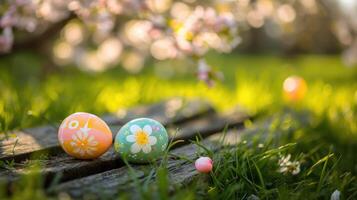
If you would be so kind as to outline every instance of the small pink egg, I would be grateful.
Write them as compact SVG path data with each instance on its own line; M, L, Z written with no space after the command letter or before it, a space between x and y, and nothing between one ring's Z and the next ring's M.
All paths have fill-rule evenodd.
M197 170L198 171L202 173L210 173L208 172L212 171L213 165L213 160L212 162L211 158L207 157L202 157L198 158L195 162L195 166Z

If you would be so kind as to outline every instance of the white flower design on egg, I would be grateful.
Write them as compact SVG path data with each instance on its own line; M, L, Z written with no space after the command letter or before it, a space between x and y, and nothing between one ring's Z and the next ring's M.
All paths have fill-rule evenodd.
M130 127L130 131L132 134L127 136L126 139L129 142L134 142L131 147L130 150L134 154L139 152L142 151L147 154L148 153L150 153L152 149L151 146L156 144L157 140L157 138L153 136L151 136L152 130L151 126L149 125L145 125L144 128L142 128L137 125L133 125Z
M72 146L74 151L73 152L82 156L86 155L84 154L92 155L97 149L98 142L96 141L92 135L90 137L88 133L91 129L92 128L88 128L88 122L87 122L84 127L77 131L72 137L71 146Z

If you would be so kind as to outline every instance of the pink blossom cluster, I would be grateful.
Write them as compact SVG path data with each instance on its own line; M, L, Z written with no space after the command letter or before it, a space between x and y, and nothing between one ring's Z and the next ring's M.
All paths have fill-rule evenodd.
M237 46L241 40L238 29L243 32L253 28L263 28L269 37L279 40L285 45L290 45L291 40L285 39L300 34L303 29L296 28L301 22L299 15L317 15L322 4L314 0L284 1L267 0L251 1L247 0L237 1L222 0L208 1L185 0L181 1L169 0L4 0L0 5L0 53L10 52L13 44L25 37L30 37L45 31L58 22L65 21L72 25L73 19L78 25L76 31L80 27L82 34L74 43L61 35L54 43L54 53L67 48L69 54L53 55L59 64L75 63L85 68L102 70L118 62L127 63L128 69L136 69L135 65L142 65L144 59L150 54L156 59L161 60L180 58L186 56L199 60L210 50L227 53ZM356 63L356 27L355 6L344 6L347 8L337 8L333 2L326 7L331 7L330 11L340 10L350 10L348 16L343 16L342 20L336 23L336 34L341 42L347 49L344 54L344 60L349 64ZM116 62L99 60L104 56L99 51L111 46L116 46L117 52L110 55L112 61L117 54ZM85 67L89 63L100 63L89 67ZM133 58L137 58L135 62L125 61ZM66 25L63 31L72 27ZM339 16L338 11L333 14ZM106 45L100 47L106 41ZM203 72L199 76L204 77ZM32 34L22 34L28 32Z
M225 13L220 15L212 8L204 8L198 5L191 14L185 18L180 20L176 20L179 26L175 32L174 35L178 48L182 51L187 54L192 54L197 56L201 56L205 54L209 49L213 49L222 52L230 52L239 43L240 39L237 33L237 28L235 19L231 13Z
M6 12L2 13L1 12L0 25L1 30L0 35L0 52L9 52L12 46L15 39L14 35L14 31L18 29L19 30L29 32L35 34L41 32L46 29L49 24L57 22L63 19L69 15L69 13L66 6L69 1L67 0L9 0L0 6L0 8Z
M234 16L228 12L219 12L212 7L166 0L54 0L9 0L0 7L5 13L1 13L0 24L1 29L0 44L0 52L9 52L18 35L14 32L29 32L33 34L39 34L57 22L68 20L68 24L64 26L59 38L54 43L53 51L55 60L59 64L75 63L82 68L94 71L100 71L120 62L132 70L143 64L143 59L150 54L155 58L159 60L173 59L188 56L197 61L201 59L210 49L226 53L231 51L240 41ZM204 71L200 60L198 77L208 83L210 68L205 62Z
M8 39L7 46L11 46L10 37L13 28L24 30L30 32L34 32L43 23L54 23L67 17L72 13L79 17L85 24L94 28L93 30L104 37L107 37L117 30L113 30L121 19L118 16L123 14L130 15L129 22L138 17L137 21L143 22L137 26L138 29L143 28L142 32L146 30L151 43L157 39L161 39L165 36L173 39L176 47L185 54L203 55L210 47L223 52L227 52L237 45L239 38L236 33L236 28L233 16L228 14L220 15L212 8L205 8L198 6L186 17L182 19L171 18L165 14L156 12L149 0L145 1L113 0L97 0L93 1L81 0L16 0L7 2L7 9L2 16L0 25L3 30L3 35ZM181 26L176 30L172 30L169 20Z

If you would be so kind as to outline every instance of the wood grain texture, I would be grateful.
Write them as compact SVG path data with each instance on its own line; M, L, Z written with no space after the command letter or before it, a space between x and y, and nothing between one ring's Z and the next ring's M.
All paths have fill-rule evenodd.
M50 150L58 148L57 129L52 126L40 126L42 127L30 128L21 131L17 131L10 134L15 136L6 139L0 140L0 160L10 159L14 158L15 159L19 159L26 158L28 153L32 153L41 152L41 150Z
M204 137L206 137L214 133L220 132L224 129L227 128L227 129L235 127L242 125L244 121L250 117L243 111L239 110L236 110L229 113L217 114L211 114L201 118L194 120L189 121L185 123L185 126L182 126L175 131L175 127L171 128L169 132L171 137L173 137L178 140L187 140L193 138L193 133L196 137L199 134Z
M206 101L195 100L185 101L179 98L175 98L149 106L143 106L125 111L121 116L117 115L109 115L102 118L110 125L118 125L123 124L134 118L141 117L147 117L155 119L166 125L170 124L181 123L186 120L192 119L201 115L214 112L212 107ZM57 128L53 126L40 126L42 127L31 128L11 133L11 135L15 135L15 137L3 138L0 141L0 160L5 160L14 159L18 161L28 158L33 153L39 154L61 152L61 148L59 146L57 135Z
M158 121L164 124L177 124L184 121L204 115L208 113L213 113L215 112L211 105L207 102L202 100L192 100L186 101L181 98L174 98L159 103L148 106L141 106L134 108L136 109L122 110L118 111L116 115L108 115L101 118L109 124L122 125L131 120L140 117L149 117Z
M63 153L36 160L43 165L43 169L39 172L43 175L46 181L46 185L48 185L54 180L57 175L61 177L57 179L61 182L71 180L78 178L105 171L110 169L117 168L124 165L121 159L114 153L113 149L110 149L109 151L99 158L91 161L84 161L73 158ZM173 140L187 140L181 144L187 144L189 139L194 139L199 132L202 137L207 137L213 133L216 133L223 130L227 126L231 127L234 125L240 125L248 116L240 112L233 113L226 115L211 114L203 117L191 120L181 124L177 132L173 126L169 131L170 137ZM0 177L4 178L8 181L13 181L17 179L19 175L29 173L29 171L26 167L26 163L20 163L19 166L12 170L0 171ZM120 126L110 126L115 133L119 130Z

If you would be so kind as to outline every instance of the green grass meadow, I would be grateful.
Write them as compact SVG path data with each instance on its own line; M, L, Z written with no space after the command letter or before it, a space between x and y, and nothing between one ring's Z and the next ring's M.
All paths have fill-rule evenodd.
M57 124L68 115L77 111L91 112L98 115L117 112L121 109L155 102L172 97L201 98L211 102L218 111L223 112L228 111L237 106L243 107L250 115L254 116L254 121L245 121L245 126L250 129L256 129L256 133L253 137L248 134L239 145L225 146L222 152L216 153L202 150L202 155L212 155L214 159L214 171L209 175L201 175L192 185L181 188L173 194L169 194L165 166L158 167L158 178L154 187L142 186L142 198L159 198L186 199L253 199L258 196L262 199L330 199L331 194L336 190L341 191L341 199L357 199L357 68L348 68L343 65L339 55L304 55L285 57L270 55L247 55L233 54L229 55L209 54L206 61L224 75L224 79L211 88L196 79L192 64L183 60L156 62L148 62L143 72L135 75L129 74L120 67L114 68L100 74L84 73L73 67L53 68L45 67L49 64L32 54L19 53L12 56L1 58L0 65L0 132L5 136L8 131L50 123ZM282 82L290 75L298 75L304 78L308 85L308 92L302 101L292 104L284 101L282 93ZM25 177L23 182L14 187L15 195L7 198L18 199L48 199L40 188L41 180ZM279 158L290 154L292 161L300 162L300 171L297 175L279 172ZM258 125L267 119L271 120L270 127L263 129Z

